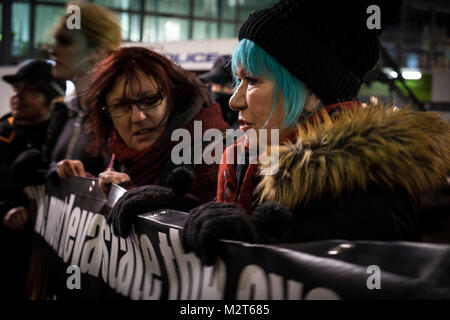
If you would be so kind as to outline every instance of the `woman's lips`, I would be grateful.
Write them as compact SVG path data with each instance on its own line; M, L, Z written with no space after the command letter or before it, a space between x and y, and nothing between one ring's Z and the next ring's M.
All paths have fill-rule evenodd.
M153 130L143 129L133 133L134 142L135 141L139 143L142 143L151 139L152 138Z
M152 132L154 130L151 128L144 128L146 129L141 129L134 132L133 135L137 136L146 135Z
M249 129L252 125L252 124L244 120L240 119L238 119L239 125L240 130L244 131L244 132Z

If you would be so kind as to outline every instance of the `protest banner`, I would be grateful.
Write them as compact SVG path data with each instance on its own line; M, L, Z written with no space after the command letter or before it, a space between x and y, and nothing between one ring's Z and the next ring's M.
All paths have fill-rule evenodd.
M59 185L28 187L27 194L37 202L37 214L29 279L29 291L31 299L92 299L175 300L243 300L362 299L450 299L450 246L424 243L400 242L382 242L331 240L309 243L277 245L261 245L223 240L225 254L212 266L204 266L195 254L184 251L179 234L188 213L169 210L144 213L136 217L131 234L127 239L116 236L105 218L116 201L126 190L114 185L107 200L101 191L96 179L73 177L67 182L61 181Z

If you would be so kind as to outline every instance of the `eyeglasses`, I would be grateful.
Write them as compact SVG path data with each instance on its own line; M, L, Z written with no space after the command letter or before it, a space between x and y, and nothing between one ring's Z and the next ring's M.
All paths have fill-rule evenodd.
M137 106L139 110L144 111L148 111L160 106L164 98L162 92L160 91L153 95L148 95L140 99L134 100L125 100L113 105L108 106L101 108L106 112L109 117L114 118L121 117L127 115L130 111L132 109L133 105Z

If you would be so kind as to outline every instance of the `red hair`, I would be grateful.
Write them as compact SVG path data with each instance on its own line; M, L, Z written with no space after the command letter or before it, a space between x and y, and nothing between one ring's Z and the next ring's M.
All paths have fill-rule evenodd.
M103 109L107 104L106 99L107 94L112 90L118 78L124 76L125 80L124 94L131 81L134 81L138 79L137 75L138 69L154 80L158 88L168 100L169 108L169 122L172 113L180 113L191 107L198 97L202 97L204 101L210 104L209 98L206 90L206 86L202 85L196 78L194 74L189 72L174 64L164 56L153 51L142 47L125 47L113 52L96 66L91 73L89 82L90 84L86 99L87 104L91 110L89 122L90 128L93 134L92 150L98 150L107 148L110 139L114 128L112 122Z

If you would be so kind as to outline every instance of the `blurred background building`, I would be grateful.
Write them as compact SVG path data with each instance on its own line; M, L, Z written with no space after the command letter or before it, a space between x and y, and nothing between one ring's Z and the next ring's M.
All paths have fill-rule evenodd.
M450 111L450 0L403 0L397 23L386 28L381 37L383 48L379 66L368 77L368 84L363 86L360 96L362 100L369 100L371 96L377 96L381 101L392 102L398 105L410 102L419 109L439 109L444 112ZM219 55L231 53L237 41L237 33L241 24L251 11L266 7L276 2L276 0L92 0L96 3L105 6L116 12L122 27L124 45L138 45L151 46L167 54L172 60L193 71L203 72L211 68L213 62ZM65 13L66 0L2 0L0 4L0 75L13 72L17 64L23 60L36 57L48 58L47 48L52 43L52 27L57 18ZM0 83L0 114L7 113L9 106L9 87Z
M93 0L94 3L108 7L116 12L121 24L124 41L152 43L159 42L168 42L188 40L198 40L228 38L235 38L241 22L245 21L251 11L269 6L277 1L271 0ZM0 7L2 41L1 64L17 63L21 59L33 57L51 41L51 28L56 18L64 14L67 0L30 0L26 1L10 0L2 0Z

